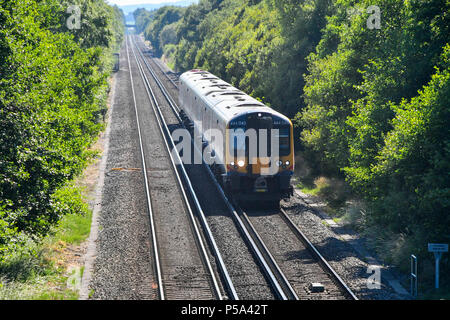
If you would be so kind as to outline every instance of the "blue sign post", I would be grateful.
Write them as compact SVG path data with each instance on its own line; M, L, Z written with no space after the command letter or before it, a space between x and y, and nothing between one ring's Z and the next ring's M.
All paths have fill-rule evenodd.
M442 253L447 252L448 252L448 244L437 244L429 243L428 246L428 250L429 252L433 252L435 257L435 288L439 290L439 263L442 256Z

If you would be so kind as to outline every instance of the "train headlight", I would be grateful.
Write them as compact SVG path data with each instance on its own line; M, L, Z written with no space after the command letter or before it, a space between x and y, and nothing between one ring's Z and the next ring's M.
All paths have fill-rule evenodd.
M246 163L242 160L239 160L238 163L239 167L243 167L245 164Z
M278 160L276 163L278 167L281 167L283 163L281 160Z
M290 161L288 160L285 162L286 166L289 166L290 165Z
M231 163L230 161L230 165L233 169L237 170L238 169L238 165L233 161Z

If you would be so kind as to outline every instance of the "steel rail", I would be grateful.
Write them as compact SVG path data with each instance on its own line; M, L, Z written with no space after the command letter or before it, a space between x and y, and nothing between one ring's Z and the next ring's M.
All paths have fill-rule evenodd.
M275 259L257 231L251 222L248 216L242 208L238 204L234 202L234 206L242 217L244 222L247 226L247 230L249 230L266 258L274 274L277 278L285 293L289 300L299 300L298 296L286 276L277 263Z
M323 268L327 271L344 292L353 300L358 300L357 296L352 291L344 281L309 240L303 232L299 229L282 208L281 207L279 213L299 240L302 241L319 262ZM203 162L203 165L206 167L209 174L214 183L220 192L231 212L235 210L229 201L221 187L217 181L209 166ZM274 260L267 248L250 222L247 215L238 206L237 208L242 211L245 220L249 223L250 229L255 230L255 236L269 254L269 260ZM173 99L168 99L170 106L181 123L181 119L178 114L180 110L177 104L173 102ZM161 91L169 92L168 91L155 75L152 71L152 75L160 86ZM170 80L171 80L165 72L158 66L162 72ZM285 275L279 276L286 279ZM199 149L195 146L195 147L199 153ZM164 96L167 96L166 92ZM292 289L292 286L288 286Z
M161 266L159 256L159 252L157 243L156 232L150 194L148 182L147 168L144 153L142 137L141 130L139 122L139 117L137 108L136 97L134 88L132 72L129 52L128 43L128 36L126 39L126 47L128 64L131 82L132 93L136 118L138 135L139 139L140 152L141 156L142 168L144 176L145 189L146 195L147 207L149 215L150 224L152 237L153 251L155 263L157 279L158 286L159 296L161 300L165 300L165 296L163 282L162 277Z
M153 62L157 65L159 70L163 73L172 84L174 87L178 89L178 86L173 79L170 78L167 74L167 72L165 72L159 63L159 62L154 60ZM145 45L144 41L143 44Z
M297 300L298 297L281 270L264 244L261 239L257 234L255 229L251 227L247 227L247 223L243 221L237 211L227 197L221 187L217 182L208 165L203 161L202 161L208 172L212 180L227 206L232 215L234 221L254 255L259 262L266 277L269 281L278 297L283 300ZM151 66L149 66L142 52L140 52L143 59L158 86L166 98L172 110L175 114L180 123L182 123L182 121L178 114L180 109L169 95L165 87L158 78ZM194 145L195 149L200 152L195 144Z
M177 90L178 88L178 84L168 75L166 71L164 71L160 64L160 62L156 60L153 60L153 61L158 68L166 77L172 84Z
M159 79L155 73L153 69L149 64L148 62L148 58L146 59L142 52L139 48L135 41L135 44L144 62L151 74L158 86L168 102L177 119L180 123L182 123L182 119L179 115L180 109L177 104L173 99L168 92L167 88L164 85ZM168 79L167 75L166 76Z
M283 208L280 208L279 214L296 236L317 259L321 265L323 269L325 269L335 281L341 289L346 294L353 300L358 300L357 296L353 292L327 261L318 250L292 220Z
M200 245L204 260L207 266L215 288L216 294L221 301L224 298L220 292L219 285L212 267L204 244L191 207L180 176L176 166L180 166L183 177L187 184L187 188L190 193L197 210L204 218L204 222L201 220L204 227L205 227L206 220L194 190L187 175L182 164L180 157L177 152L171 152L170 145L175 146L163 115L162 114L157 100L142 66L132 46L132 50L139 68L147 93L151 100L152 108L158 123L161 132L163 136L167 151L171 160L172 165L188 209L191 222L194 228L197 239ZM206 223L207 238L213 248L213 253L216 258L227 288L231 299L235 300L239 299L227 270L208 225ZM137 50L141 54L139 49L135 43Z

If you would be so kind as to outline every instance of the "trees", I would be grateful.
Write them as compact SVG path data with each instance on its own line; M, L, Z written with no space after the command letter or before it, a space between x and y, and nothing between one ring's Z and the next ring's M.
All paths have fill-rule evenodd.
M187 8L177 27L177 51L175 57L175 65L179 70L184 71L193 68L195 62L195 58L200 47L201 47L205 34L200 32L199 27L200 23L204 20L206 16L212 9L210 2L203 0L197 5L192 5Z
M305 107L302 94L302 90L305 84L304 76L307 72L307 67L308 63L307 58L310 53L314 51L322 36L322 30L325 26L327 21L326 16L330 15L333 11L333 1L329 0L297 1L287 0L269 0L268 3L274 8L274 12L276 19L279 23L280 40L271 55L271 67L265 70L264 77L272 80L265 84L261 90L264 91L266 96L270 97L271 103L288 116L293 118L297 112Z
M166 45L171 44L175 44L177 40L176 29L176 23L172 23L164 26L159 35L159 41L161 48L164 48Z
M181 18L183 13L185 9L183 8L172 6L166 6L157 10L153 18L150 23L146 27L144 33L146 39L150 41L152 44L158 55L163 53L165 43L166 44L174 43L176 38L175 31L176 26L174 24Z
M356 5L362 14L350 15L351 1L337 1L335 14L329 18L323 37L316 50L309 58L309 72L304 90L307 107L299 116L303 129L302 137L305 144L316 151L328 166L342 171L354 190L367 199L371 205L371 218L385 224L395 232L413 233L417 225L431 237L434 232L431 226L448 233L448 224L444 227L435 219L448 209L446 202L448 185L437 177L448 164L442 158L446 151L446 124L433 120L436 113L444 116L441 103L447 99L448 85L444 49L448 44L449 25L448 16L449 2L437 0L404 2L400 1L358 1ZM382 13L382 24L379 30L367 29L368 5L379 5ZM439 67L440 72L436 73L435 67Z
M2 227L0 234L0 260L7 245L11 243L11 238L21 233L37 237L45 235L51 226L58 221L62 212L53 196L58 189L82 170L88 157L87 148L102 127L99 116L101 110L106 108L104 99L107 86L106 80L111 64L110 53L120 40L123 30L123 23L119 20L120 12L109 7L102 1L85 1L81 4L89 11L103 5L102 10L85 16L82 22L94 31L97 22L100 29L105 28L109 32L84 34L85 30L77 31L68 30L65 24L67 18L66 9L61 2L50 0L44 1L25 0L0 2L0 18L2 25L0 32L0 118L0 223Z
M448 219L448 158L448 107L448 48L450 29L449 2L445 0L304 0L226 0L222 1L202 0L199 4L188 7L175 25L154 27L148 26L147 33L166 28L163 37L169 44L167 52L175 55L174 64L179 71L200 67L208 70L291 117L295 115L295 120L301 133L301 147L313 156L314 165L324 173L345 178L357 194L365 199L369 207L368 219L370 223L386 225L386 230L415 236L420 233L427 239L450 233ZM372 25L374 15L373 7L380 9L380 25ZM174 26L178 40L172 43Z
M399 231L422 235L429 241L445 241L449 232L450 186L450 113L448 106L450 102L450 45L446 44L438 62L435 71L430 80L412 99L403 99L397 104L389 104L394 114L391 124L392 128L385 136L383 143L370 167L366 169L362 176L360 167L349 167L347 171L353 185L358 189L367 188L365 195L374 202L375 207L374 218L377 222L390 221L388 228Z
M112 46L123 34L123 23L120 22L123 20L123 14L117 6L113 7L105 4L104 0L62 0L57 2L53 1L45 0L43 6L48 8L48 15L57 17L57 25L49 26L52 30L60 32L69 32L66 24L69 15L66 11L71 6L78 6L81 14L80 28L73 28L70 32L74 37L74 40L83 48L89 48L97 46L108 48Z
M135 20L136 30L139 33L143 32L147 26L153 19L155 16L156 11L155 10L149 11L143 8L141 8L134 11L133 14Z
M162 39L171 44L176 44L175 66L182 71L196 67L207 69L268 104L292 117L305 105L300 97L307 65L306 57L315 48L321 37L321 30L326 24L326 16L332 8L331 0L297 1L279 1L265 0L261 1L233 0L218 1L204 0L197 5L191 5L185 10L177 23L168 24L163 18L164 14L174 9L160 9L154 22L148 24L145 33L146 38L151 41L158 54L162 54L165 43L161 43ZM174 28L176 32L176 42L172 41Z

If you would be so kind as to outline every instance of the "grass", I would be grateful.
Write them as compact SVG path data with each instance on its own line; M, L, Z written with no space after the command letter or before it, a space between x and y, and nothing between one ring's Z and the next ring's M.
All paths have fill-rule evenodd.
M83 244L90 234L92 214L87 202L94 197L98 174L98 164L103 148L103 139L100 134L98 139L89 149L89 163L82 175L56 192L54 196L54 203L58 203L63 214L58 224L54 226L50 235L38 241L34 241L24 236L23 242L8 244L13 252L0 260L0 300L73 300L78 299L78 285L84 270L81 259L83 252Z
M384 226L371 223L367 221L370 215L370 210L363 201L355 199L345 182L334 178L327 178L322 176L316 177L306 175L299 178L301 182L296 185L303 193L316 197L323 205L320 209L327 213L336 223L345 225L360 233L367 241L367 248L377 253L379 258L387 264L397 266L404 275L408 275L410 271L410 264L409 260L411 254L419 255L420 248L426 248L426 237L421 237L417 234L413 237L392 232ZM434 290L434 259L432 255L427 255L422 252L421 259L419 259L419 294L417 299L422 300L450 299L450 278L445 275L444 269L445 261L441 261L441 289ZM409 277L405 276L401 279L404 287L409 290ZM328 223L322 220L322 224L328 227Z
M175 70L175 63L171 61L167 61L167 63L168 67L172 70Z
M303 192L307 194L317 196L320 190L317 186L303 183L304 182L301 182L297 184L297 188L298 188Z
M296 186L304 193L317 197L326 204L322 209L333 218L340 219L346 212L345 208L349 199L350 201L351 192L345 182L335 178L327 178L322 176L315 178L307 177L302 179Z
M89 235L92 214L85 203L79 187L67 186L63 193L67 201L73 208L82 209L65 215L50 235L38 242L28 240L24 248L19 252L10 256L0 264L0 299L7 300L73 300L78 299L78 290L73 284L75 273L69 271L77 261L78 257L76 255L79 246ZM80 275L84 269L78 267ZM73 206L75 201L77 205Z
M335 217L334 216L333 221L338 224L342 221L342 218L340 218Z
M70 244L77 245L86 240L89 235L90 231L91 224L92 214L89 209L84 215L76 214L69 215L64 217L61 221L56 233L55 238L59 241Z

